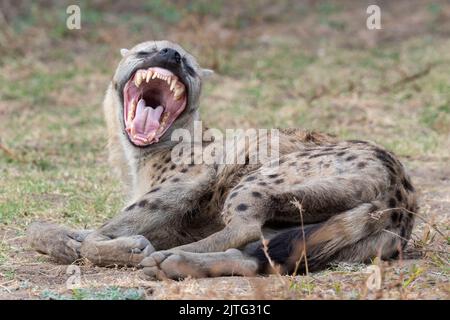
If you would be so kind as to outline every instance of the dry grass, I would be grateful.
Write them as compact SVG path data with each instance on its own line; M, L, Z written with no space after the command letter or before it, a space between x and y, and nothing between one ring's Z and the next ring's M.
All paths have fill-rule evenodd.
M371 32L365 28L367 2L339 1L254 1L238 2L177 0L173 1L128 2L82 1L82 30L72 31L65 28L65 2L49 6L50 1L30 4L24 1L4 1L0 17L0 255L0 297L16 299L31 298L124 298L171 299L181 298L340 299L449 299L448 235L450 206L450 80L450 39L450 5L445 1L381 1L383 30ZM105 88L119 58L119 49L144 40L167 38L179 42L199 57L200 63L216 70L217 75L206 84L201 108L203 117L211 127L301 127L326 131L343 137L375 140L400 155L411 172L421 198L420 216L427 222L418 219L408 250L400 261L384 262L374 261L382 270L381 290L367 290L368 266L340 264L322 272L301 276L244 278L225 278L159 282L146 280L138 270L81 265L81 290L66 290L66 266L60 266L28 249L24 241L24 231L30 221L43 218L78 227L95 227L116 213L121 205L120 187L110 174L106 162L104 125L100 105Z

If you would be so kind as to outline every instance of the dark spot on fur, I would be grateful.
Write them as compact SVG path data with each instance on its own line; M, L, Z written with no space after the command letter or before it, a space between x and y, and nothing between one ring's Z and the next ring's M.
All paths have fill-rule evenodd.
M157 210L159 208L158 203L154 202L151 202L149 206L149 209L152 210Z
M393 167L397 165L397 163L395 159L386 151L382 149L378 148L375 148L375 154L376 158L377 158L385 164L389 164Z
M396 225L397 225L400 217L400 213L398 211L394 211L391 215L392 222Z
M250 176L246 178L245 181L252 181L256 179L256 177L254 176Z
M416 191L415 190L410 181L405 177L402 179L402 183L403 185L408 191L412 192Z
M289 166L296 166L296 162L294 161L292 162L291 163L290 161Z
M266 182L262 181L257 183L259 184L258 185L262 186L266 186L268 184Z
M357 157L356 155L352 155L348 157L344 160L348 161L352 161L358 158Z
M230 194L229 199L231 199L237 196L238 194L238 192L234 192Z
M311 153L307 152L303 152L299 154L298 153L297 157L304 157L309 155Z
M262 197L262 194L260 192L254 191L253 190L252 195L253 197L260 198Z
M163 178L161 181L161 183L164 183L166 180L166 178Z
M178 182L181 180L178 178L173 178L172 181L174 182Z
M274 181L275 184L279 184L284 182L284 179L282 178L275 180Z
M389 207L391 208L395 208L397 205L397 203L395 199L394 198L390 198L389 201Z
M402 226L400 232L400 236L403 238L407 237L406 236L406 230L405 226Z
M241 211L246 211L248 209L248 205L243 203L239 204L236 208L236 210Z
M324 168L329 168L331 164L330 163L326 163L325 165L324 163Z
M320 156L332 155L336 153L333 152L322 152L324 153L320 153L309 156L310 160L312 158L322 157Z
M366 167L367 165L367 163L365 162L359 162L357 166L359 169L362 169Z
M399 188L396 192L396 198L398 202L402 202L403 198L402 194L400 189Z
M163 167L162 166L161 164L158 164L156 168L159 170Z
M153 193L161 189L158 187L157 187L153 189L148 192L147 194Z
M174 170L176 167L175 163L174 165L173 163L170 168L170 170Z
M234 190L238 190L242 188L244 186L242 184L237 186L234 188Z
M144 200L139 201L137 204L137 206L141 208L145 207L148 203L148 201L144 199Z
M179 171L182 173L186 173L188 170L188 168L184 168Z
M384 163L385 167L389 170L391 174L396 175L397 175L397 173L393 166L392 165L388 163Z
M270 178L275 178L279 176L279 174L272 174L267 176Z
M340 151L342 152L338 152L336 155L340 157L345 155L347 153L344 151Z

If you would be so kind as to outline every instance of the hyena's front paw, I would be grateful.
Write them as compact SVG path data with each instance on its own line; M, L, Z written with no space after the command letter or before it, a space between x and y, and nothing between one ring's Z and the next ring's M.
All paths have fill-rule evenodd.
M58 262L69 264L80 258L80 250L81 244L89 233L93 231L87 230L77 231L66 227L46 222L35 222L30 224L27 230L27 237L29 245L35 250L41 253L46 254L57 260Z
M156 250L154 248L147 238L141 235L125 236L112 239L100 234L92 234L83 242L81 249L81 255L85 258L97 265L109 266L110 265L116 265L135 266L146 257L147 257Z

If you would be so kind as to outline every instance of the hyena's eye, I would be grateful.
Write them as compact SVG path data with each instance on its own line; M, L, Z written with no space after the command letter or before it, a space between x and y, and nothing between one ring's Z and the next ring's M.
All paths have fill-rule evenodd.
M136 51L136 56L140 57L144 57L149 55L152 53L148 51L138 51L137 53Z
M195 71L189 64L186 59L186 58L183 57L182 60L184 68L188 74L192 77L195 77L197 75Z

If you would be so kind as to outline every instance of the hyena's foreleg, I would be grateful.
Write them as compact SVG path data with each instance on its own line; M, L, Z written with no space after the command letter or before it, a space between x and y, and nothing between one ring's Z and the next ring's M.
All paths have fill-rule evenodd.
M81 244L87 236L89 234L93 232L92 230L77 230L47 222L34 222L28 227L27 236L30 247L39 252L50 256L61 263L67 263L69 264L80 258L81 258L80 253Z

